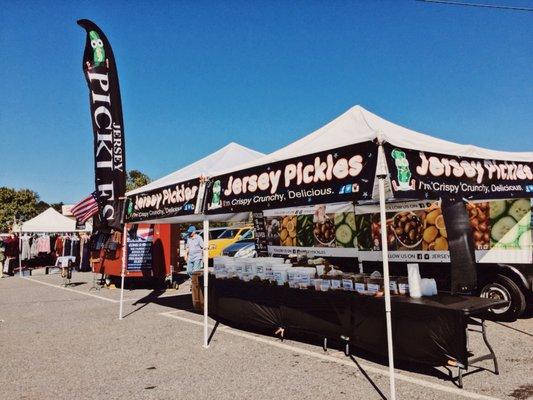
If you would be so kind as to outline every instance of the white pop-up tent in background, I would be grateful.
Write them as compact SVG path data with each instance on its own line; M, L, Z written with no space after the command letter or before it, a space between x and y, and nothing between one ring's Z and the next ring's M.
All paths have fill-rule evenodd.
M21 229L21 233L38 233L81 232L88 232L92 231L92 226L87 223L84 229L76 229L76 221L63 215L51 207L39 214L39 215L23 223Z
M85 228L77 230L76 221L60 213L50 206L49 208L44 211L35 217L23 223L22 224L19 231L21 235L25 233L63 233L86 232L92 232L92 225L88 223L85 224ZM21 258L19 255L19 270L21 278L23 275Z

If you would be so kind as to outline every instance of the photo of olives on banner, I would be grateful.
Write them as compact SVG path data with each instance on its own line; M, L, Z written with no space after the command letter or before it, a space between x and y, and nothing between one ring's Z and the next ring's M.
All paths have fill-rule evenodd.
M424 224L423 235L422 250L429 251L445 251L449 250L449 246L447 237L447 233L441 209L437 204L426 209L424 216Z
M473 234L474 246L476 250L488 250L490 246L490 211L489 202L483 202L477 203L467 202L466 207Z
M315 245L323 247L335 247L335 226L333 220L333 215L327 215L322 221L314 222L313 232L315 239Z
M409 249L413 249L420 245L423 236L424 228L422 218L413 211L403 211L395 214L392 220L392 228L399 245Z
M296 240L297 232L297 218L296 214L291 216L287 216L283 217L281 221L280 240L281 245L291 247L297 245L297 238Z

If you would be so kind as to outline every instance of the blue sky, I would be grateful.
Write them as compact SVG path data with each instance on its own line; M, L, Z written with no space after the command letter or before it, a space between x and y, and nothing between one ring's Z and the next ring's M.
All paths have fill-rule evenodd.
M37 191L45 202L76 202L93 190L92 136L87 87L80 67L86 33L76 25L77 18L90 18L104 30L113 47L117 62L122 94L128 169L140 169L155 179L198 159L233 141L264 152L273 151L315 130L357 103L373 112L400 125L449 140L507 151L533 151L533 13L430 4L409 0L379 1L236 1L139 2L94 1L4 2L0 16L0 186L26 187ZM531 0L486 0L482 2L532 7Z

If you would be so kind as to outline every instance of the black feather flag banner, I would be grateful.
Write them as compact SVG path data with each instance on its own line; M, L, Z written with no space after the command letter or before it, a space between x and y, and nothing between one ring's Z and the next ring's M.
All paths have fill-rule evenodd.
M126 180L125 147L123 119L119 83L115 60L111 46L107 38L100 28L91 21L83 19L76 22L86 31L86 42L82 66L89 89L90 108L94 139L95 179L95 185L96 193L101 205L95 224L96 230L117 229L122 229L122 202L125 194Z

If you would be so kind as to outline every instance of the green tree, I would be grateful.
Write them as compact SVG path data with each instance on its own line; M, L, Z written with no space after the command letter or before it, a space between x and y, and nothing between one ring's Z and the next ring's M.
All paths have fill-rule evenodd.
M5 232L9 231L11 228L15 217L20 220L26 221L32 218L38 214L43 205L38 203L45 203L39 201L39 197L37 193L28 189L22 189L18 190L6 187L0 187L0 231Z
M126 191L130 191L142 186L143 186L151 182L151 179L145 174L137 170L130 170L127 174L126 187Z

